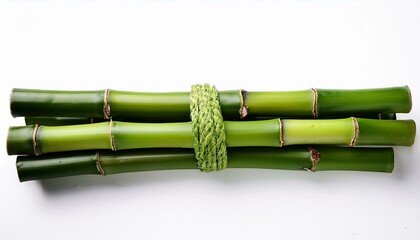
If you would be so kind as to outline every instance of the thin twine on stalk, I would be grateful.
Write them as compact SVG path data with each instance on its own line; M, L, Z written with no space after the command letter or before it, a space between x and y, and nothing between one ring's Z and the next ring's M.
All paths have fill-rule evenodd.
M190 97L190 114L192 126L192 137L195 154L198 166L201 171L206 172L217 171L225 169L227 165L226 137L222 114L219 101L218 94L215 87L208 84L201 85L197 84L192 86Z

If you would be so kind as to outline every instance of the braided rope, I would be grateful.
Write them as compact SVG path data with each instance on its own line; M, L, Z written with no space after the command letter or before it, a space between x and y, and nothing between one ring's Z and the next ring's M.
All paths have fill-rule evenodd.
M196 158L199 169L205 172L217 171L222 170L227 167L227 161L226 138L222 114L219 102L218 94L214 86L210 86L208 83L203 85L193 85L190 94L190 113L192 128L192 139Z

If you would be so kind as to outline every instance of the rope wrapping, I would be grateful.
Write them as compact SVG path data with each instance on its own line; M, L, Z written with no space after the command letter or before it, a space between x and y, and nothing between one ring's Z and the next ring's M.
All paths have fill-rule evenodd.
M222 114L217 91L215 87L208 84L201 85L193 85L190 94L190 113L192 128L192 137L195 155L199 169L204 172L209 172L222 170L227 167L226 137Z

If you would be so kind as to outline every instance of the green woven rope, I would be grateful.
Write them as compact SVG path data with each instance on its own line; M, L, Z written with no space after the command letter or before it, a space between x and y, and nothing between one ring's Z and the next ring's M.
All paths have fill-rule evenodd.
M190 99L190 114L192 126L193 145L199 169L205 172L208 172L222 170L227 167L227 161L226 138L222 114L219 102L218 94L214 86L210 86L208 83L203 85L193 85L191 90Z

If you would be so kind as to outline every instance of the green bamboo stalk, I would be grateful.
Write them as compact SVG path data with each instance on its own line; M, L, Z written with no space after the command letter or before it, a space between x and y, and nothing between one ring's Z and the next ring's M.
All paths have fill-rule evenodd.
M361 114L396 113L408 113L411 109L411 100L410 89L406 86L398 87L357 90L313 89L301 91L279 92L247 92L242 90L224 91L219 92L220 104L224 118L233 120L246 117L252 118L261 117L285 117L322 118L334 116L349 117ZM90 91L64 91L42 90L22 89L14 88L11 95L11 112L14 117L24 116L29 117L41 116L46 117L71 117L128 119L132 118L147 122L189 121L189 106L190 102L189 92L157 93L134 92L110 90Z
M197 169L197 164L194 153L191 149L142 149L138 150L129 150L117 152L105 151L89 151L49 154L42 156L18 156L16 164L20 181L26 181L80 175L96 175L100 174L105 175L130 172L161 170L186 169ZM276 148L228 148L228 168L251 168L318 171L335 170L392 172L394 165L394 156L392 148L350 148L319 146L315 147L293 146L294 147Z
M107 149L118 150L142 148L193 148L192 139L192 130L190 122L172 123L131 123L111 121L99 123L62 126L34 126L10 127L7 142L7 148L9 155L21 155L32 154L39 155L44 153L96 149ZM228 147L262 146L273 147L302 144L325 144L353 146L360 145L397 145L410 146L414 142L416 126L413 120L375 120L358 118L347 118L331 120L312 120L278 119L254 121L225 121L226 143Z
M350 90L326 89L313 89L301 91L283 92L246 92L244 95L244 100L248 109L248 114L252 116L267 116L271 113L279 113L281 108L281 115L271 114L271 116L311 117L350 116L356 116L360 114L395 113L408 113L411 109L411 94L407 85L402 87Z
M33 125L37 124L40 125L53 126L72 125L94 123L103 122L108 120L101 118L77 117L25 117L25 125ZM396 113L383 113L381 114L361 114L355 115L352 117L363 118L375 119L390 120L396 120ZM117 118L112 119L116 121L133 122L142 122L142 119L128 118L119 119ZM252 119L248 117L246 120L263 120L268 119L277 118L279 117L261 117ZM159 122L164 121L164 119L157 119L152 122ZM343 118L349 117L339 116L335 116L334 119Z
M169 92L159 93L135 92L112 90L82 91L66 91L25 89L14 88L11 94L10 105L12 116L17 117L25 116L32 117L40 116L45 117L67 117L98 118L102 119L117 118L126 119L131 117L143 122L153 122L157 121L161 122L189 120L189 92ZM223 91L219 92L219 97L222 110L227 118L234 116L238 118L243 100L241 90L236 90L232 91Z

